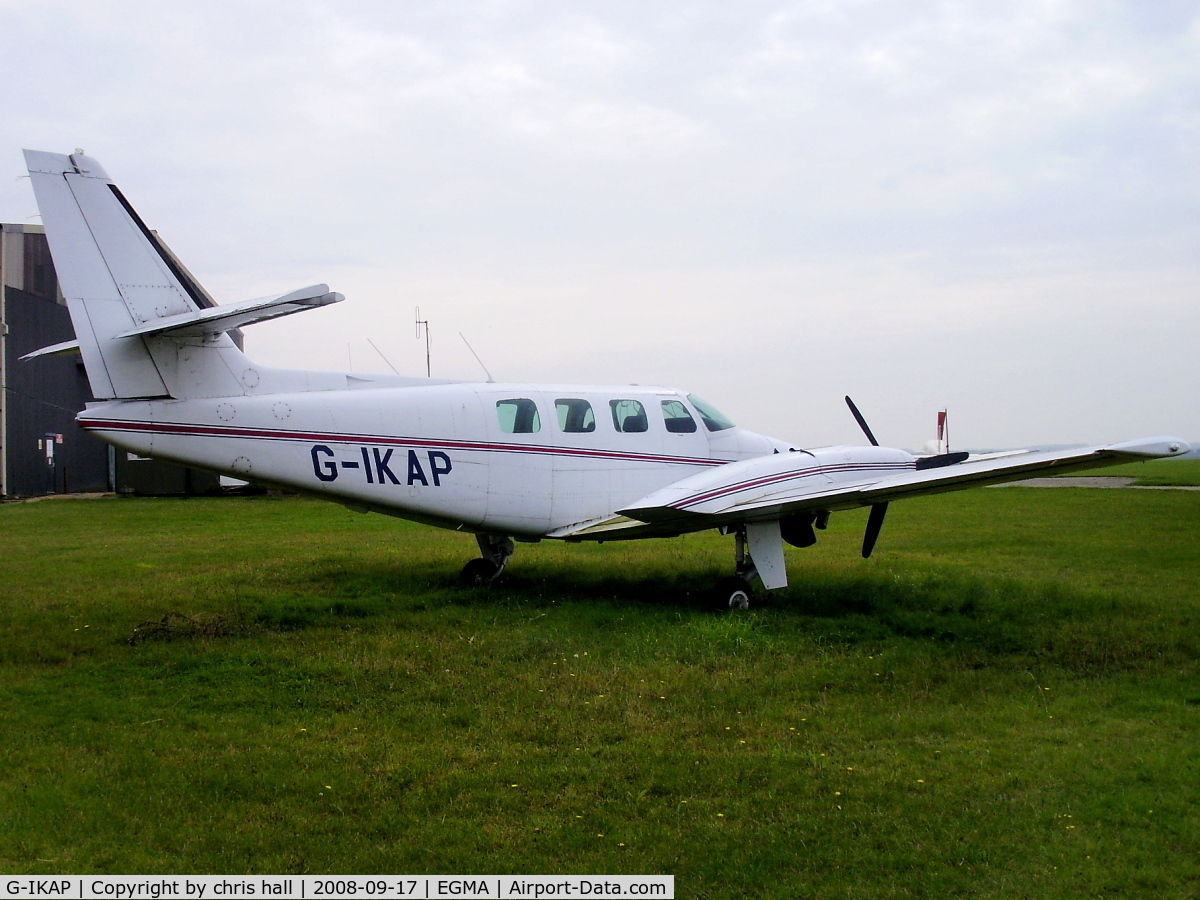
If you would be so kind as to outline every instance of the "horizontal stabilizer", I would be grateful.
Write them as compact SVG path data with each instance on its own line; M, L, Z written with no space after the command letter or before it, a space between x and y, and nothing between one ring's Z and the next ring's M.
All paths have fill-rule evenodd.
M345 299L342 294L329 291L328 285L320 284L278 295L208 308L160 318L121 333L116 338L159 336L173 338L201 337L219 334L251 324L335 303Z
M25 361L40 357L55 355L77 355L81 353L79 340L70 340L42 348L19 357L19 361Z

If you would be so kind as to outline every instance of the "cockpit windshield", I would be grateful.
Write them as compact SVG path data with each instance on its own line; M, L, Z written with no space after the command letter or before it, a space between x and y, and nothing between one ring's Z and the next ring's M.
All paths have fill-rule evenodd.
M735 427L734 423L714 407L694 394L689 394L688 399L699 413L705 426L709 431L716 432Z

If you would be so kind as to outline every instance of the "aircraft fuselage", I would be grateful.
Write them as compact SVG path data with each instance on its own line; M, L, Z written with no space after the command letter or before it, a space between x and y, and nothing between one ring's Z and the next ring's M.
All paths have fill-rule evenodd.
M329 497L354 508L379 511L445 527L540 538L569 525L610 515L612 511L689 476L724 464L789 449L788 444L735 426L712 432L684 393L667 388L465 383L305 392L205 399L122 401L93 406L78 417L80 425L122 449L261 483ZM691 430L668 431L667 412L684 408L691 417ZM514 422L513 404L533 404L536 421ZM564 405L572 415L585 405L591 411L586 423L565 421ZM643 419L619 421L619 413L639 408Z

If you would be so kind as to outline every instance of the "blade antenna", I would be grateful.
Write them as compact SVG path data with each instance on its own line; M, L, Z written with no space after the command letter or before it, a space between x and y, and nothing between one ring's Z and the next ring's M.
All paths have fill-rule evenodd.
M397 375L401 375L382 352L374 343L370 338L366 338L376 352L392 370Z
M495 383L495 380L489 371L462 332L458 333L468 348L487 376L487 383Z
M855 419L872 446L879 446L879 443L873 434L866 421L851 398L847 395L844 399Z

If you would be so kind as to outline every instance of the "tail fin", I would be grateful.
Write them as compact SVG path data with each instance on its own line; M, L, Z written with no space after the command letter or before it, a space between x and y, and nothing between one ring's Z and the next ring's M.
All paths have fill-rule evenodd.
M218 307L142 221L97 161L81 154L67 155L25 150L25 156L55 264L94 396L98 399L175 397L180 398L242 395L259 382L249 362L226 332L244 323L339 300L341 296L310 289L273 299L269 313L261 310L262 302L235 305L259 310L258 314L236 316L234 308Z

